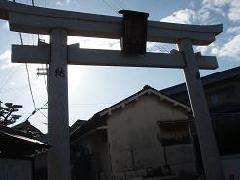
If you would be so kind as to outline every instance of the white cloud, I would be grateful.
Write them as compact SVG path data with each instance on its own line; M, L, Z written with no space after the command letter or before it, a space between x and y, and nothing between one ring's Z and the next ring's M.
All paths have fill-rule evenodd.
M219 47L215 46L216 47L213 47L209 50L211 50L210 53L216 56L218 55L219 51ZM220 56L221 56L221 55L220 54Z
M11 51L9 50L7 50L1 54L0 55L0 69L6 69L10 68L14 66L16 66L16 64L11 63Z
M98 49L106 49L119 50L120 48L120 40L113 39L99 38L82 37L76 36L68 36L68 45L75 44L75 43L79 43L81 48ZM41 39L47 43L49 43L50 40L48 35L41 35L40 38Z
M240 41L240 34L234 36L225 43L221 42L213 43L208 46L200 46L196 47L195 51L201 51L202 55L203 54L213 55L218 57L227 58L225 57L231 58L235 60L238 60L240 56L240 45L239 47Z
M226 14L222 9L218 7L206 6L201 6L200 8L195 10L193 9L184 9L176 11L170 15L166 17L161 19L160 21L177 23L188 24L216 24L221 22L223 16L226 16Z
M59 1L58 2L57 0L56 5L61 6L65 5L64 4L63 2Z
M232 2L231 2L228 14L228 18L233 21L237 21L240 20L240 4L239 0L232 0Z
M9 50L7 50L1 54L0 55L0 60L5 60L11 57L11 51Z
M40 40L43 40L44 42L49 43L50 39L50 36L48 35L40 35Z
M171 14L171 15L161 19L160 21L165 22L179 23L184 24L188 24L193 22L195 18L196 13L194 13L196 12L190 9L181 9L183 10L179 10Z
M235 36L221 48L218 50L216 50L217 54L221 57L229 57L237 59L240 57L240 45L239 47L240 41L240 34Z
M196 19L198 20L200 24L214 24L221 23L222 19L227 16L227 14L225 10L222 7L210 5L208 4L203 4L197 11Z
M240 26L234 26L236 27L232 27L228 28L226 32L228 33L235 34L240 34Z
M207 23L211 17L211 15L210 11L209 11L205 8L201 8L198 12L198 17L197 15L199 21L200 20L202 22L203 22Z
M203 5L208 6L212 6L221 7L226 5L232 1L233 0L203 0L202 3Z
M55 2L56 5L61 6L67 5L72 1L70 0L59 0Z
M194 51L201 52L201 54L206 54L210 47L208 46L198 46L194 49L196 50Z
M10 84L11 86L15 86L17 84L13 81L11 81Z
M120 41L118 40L113 39L97 38L81 37L71 36L69 37L68 38L68 44L70 44L79 43L81 48L98 49L106 49L119 50L120 48Z
M218 50L217 45L215 42L211 43L210 45L206 46L195 46L195 51L197 52L201 52L202 55L210 55L208 54L212 55L210 54L215 55L217 55L211 50L217 48Z
M240 20L240 4L239 0L203 0L202 3L203 7L206 8L211 8L213 10L222 11L220 12L224 13L223 8L227 13L227 17L232 21L236 21Z

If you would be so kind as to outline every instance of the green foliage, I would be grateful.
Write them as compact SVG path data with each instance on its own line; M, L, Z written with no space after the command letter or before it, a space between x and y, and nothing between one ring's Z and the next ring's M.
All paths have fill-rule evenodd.
M5 126L15 123L17 119L18 119L22 116L21 115L17 115L13 113L16 112L21 108L23 107L20 105L15 105L12 103L5 103L3 106L1 101L0 100L0 125L5 125Z

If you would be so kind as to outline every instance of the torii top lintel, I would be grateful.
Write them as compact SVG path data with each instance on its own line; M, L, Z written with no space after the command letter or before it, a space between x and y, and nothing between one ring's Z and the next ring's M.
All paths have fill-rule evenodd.
M66 29L69 36L82 36L106 38L118 39L121 37L122 25L122 17L117 17L91 14L60 10L37 7L11 2L4 0L0 0L0 19L9 20L10 30L19 32L39 34L49 34L51 30L57 27ZM223 28L222 24L202 26L200 25L192 25L168 23L153 21L148 21L148 27L147 40L153 42L176 43L180 40L186 38L191 39L193 45L207 45L211 43L215 40L215 36L222 32Z

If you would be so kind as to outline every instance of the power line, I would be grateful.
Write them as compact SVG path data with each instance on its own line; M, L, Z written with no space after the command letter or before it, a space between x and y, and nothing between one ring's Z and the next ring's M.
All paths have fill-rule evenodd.
M114 104L114 102L109 103L111 102L108 103L106 102L107 103L103 103L99 102L101 103L80 103L74 104L70 104L70 106L92 106L101 105L105 105Z
M124 5L122 6L128 8L127 4L123 1L121 0L119 0L120 4Z
M19 31L18 33L20 38L21 45L23 45L23 42L22 35Z
M47 80L45 76L43 76L44 78L44 83L46 87L46 91L48 92ZM38 42L40 42L40 36L38 33L37 36ZM35 6L35 4L34 0L32 0L32 6ZM44 7L46 8L46 0L45 1ZM48 69L47 64L46 65L46 69ZM43 69L43 64L42 67Z
M39 111L48 121L48 117L40 110Z
M35 108L31 114L26 118L26 120L30 120L28 119L35 114L35 113L39 111L40 113L40 110L44 108L44 105L45 107L48 103L47 101L43 106L39 108ZM47 118L45 114L44 117L46 117ZM43 114L42 111L41 114Z
M163 51L168 52L165 48L160 46L159 44L155 43L154 43L153 47L147 49L154 51L153 48L156 47L158 51L159 50L161 52L165 52ZM119 14L117 9L114 9L113 5L112 5L108 2L106 0L102 0L104 3L108 5L108 7L109 7L113 10L118 14ZM125 9L123 8L122 8L120 4L116 5L121 9ZM119 1L122 2L123 4L123 1ZM127 6L126 7L127 9Z
M36 104L34 98L32 89L31 84L30 78L29 71L27 64L28 63L25 63L25 67L27 74L27 76L28 84L31 96L34 108L33 112L25 119L27 120L37 112L39 111L46 119L48 119L47 116L40 111L43 107L44 109L45 104L46 106L48 102L44 104L41 108L36 108ZM19 31L18 33L20 38L20 42L22 46L23 44L23 40L22 35ZM32 2L32 6L35 6L35 4L34 0L30 1ZM38 41L40 38L39 33L38 35ZM15 0L12 1L15 2ZM46 84L46 81L45 82Z
M31 84L30 79L28 67L26 63L25 62L25 66L27 74L28 83L31 96L34 107L36 110L36 106L35 101L33 95Z
M36 110L36 106L33 94L30 80L29 72L28 68L27 63L25 63L25 67L27 74L27 76L28 84L31 96L34 107L35 111ZM21 32L18 32L20 38L20 42L22 46L23 44L23 40ZM33 6L34 4L34 0L32 0ZM12 1L15 2L15 0Z
M156 50L160 50L158 51L165 53L163 52L168 52L168 50L166 50L166 48L155 42L151 48L148 48L149 50L154 51L153 47L154 49L154 47L158 49ZM112 4L106 0L102 0L107 6L108 4L108 7L112 9L112 10L118 14L119 14L118 9L116 8L114 8L113 4ZM124 9L121 5L116 3L117 2L115 2L117 6L121 9ZM121 3L128 8L126 4L122 1L120 0L120 2L118 3Z
M102 0L108 7L118 14L119 14L118 11L118 9L114 8L112 4L111 4L105 0Z
M2 81L1 79L2 84L1 82L0 88L0 92L2 92L2 91L7 84L12 78L14 74L18 71L19 71L19 68L18 67L14 67L16 68L12 68L14 69L10 71L9 72L5 77Z

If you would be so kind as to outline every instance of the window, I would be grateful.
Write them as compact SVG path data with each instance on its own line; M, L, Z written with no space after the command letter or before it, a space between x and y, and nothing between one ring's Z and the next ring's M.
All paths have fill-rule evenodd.
M160 140L162 145L164 146L168 146L182 144L189 144L191 143L190 138L189 126L189 122L185 120L181 120L177 121L163 121L165 122L159 121L158 124L160 128Z

